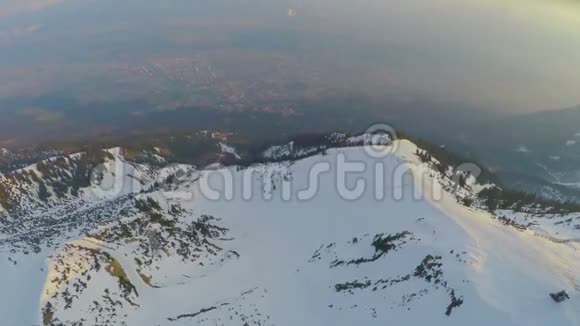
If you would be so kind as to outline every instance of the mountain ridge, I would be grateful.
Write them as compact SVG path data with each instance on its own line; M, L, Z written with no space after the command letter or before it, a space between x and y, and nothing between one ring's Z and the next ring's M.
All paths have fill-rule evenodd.
M43 232L35 239L16 232L13 238L3 239L1 255L9 261L2 267L8 278L33 263L30 279L44 279L43 289L29 288L30 295L42 293L35 322L45 325L90 324L133 325L154 322L163 326L197 323L284 325L297 323L316 324L344 324L364 320L371 324L381 324L388 318L398 318L412 324L427 322L412 311L443 324L461 324L477 321L469 316L480 310L480 323L496 322L503 325L536 324L549 320L574 325L575 319L565 320L550 300L549 293L566 289L573 302L562 304L569 308L577 298L575 287L574 259L562 260L553 254L575 257L575 244L552 241L565 234L574 235L574 228L558 222L578 219L572 212L559 216L538 208L538 213L516 214L508 209L495 216L478 208L487 204L474 193L488 188L475 185L470 177L456 178L457 172L406 140L334 134L346 147L300 147L304 142L265 151L267 161L240 166L211 166L207 169L182 164L165 167L127 162L118 148L105 160L101 183L117 177L136 188L122 188L116 195L102 199L102 209L82 205L78 227L58 228L59 232ZM401 179L402 200L395 200L398 186L388 181L384 200L378 201L368 193L354 201L344 201L333 185L333 173L322 174L320 191L310 200L283 200L283 184L290 182L298 189L306 189L312 167L325 162L334 170L341 154L353 161L385 164L387 176L400 167L414 177ZM199 192L204 179L222 194L227 193L212 176L228 173L240 182L250 170L254 197L248 202L236 197L232 200L211 200ZM521 271L531 268L532 257L537 271L521 278L518 286L510 287L496 279L499 272L514 275L509 268ZM504 288L528 293L535 311L541 311L543 317L525 315L530 306L508 300L510 295ZM368 140L386 150L397 148L391 155L377 159L368 155ZM78 198L68 194L64 200L52 195L49 203L58 211L59 201L93 200L85 189ZM493 277L492 288L496 293L479 293L486 277ZM510 251L498 256L495 243L510 243ZM510 258L516 261L503 268L495 262ZM371 171L365 171L362 179L376 183ZM431 199L432 190L441 191L443 200ZM508 310L489 307L489 303L506 306ZM305 313L288 315L288 307ZM420 189L421 200L413 200L416 189ZM127 169L115 176L117 164ZM22 321L19 313L6 320ZM11 306L6 296L1 299L4 306ZM20 226L26 229L35 223Z

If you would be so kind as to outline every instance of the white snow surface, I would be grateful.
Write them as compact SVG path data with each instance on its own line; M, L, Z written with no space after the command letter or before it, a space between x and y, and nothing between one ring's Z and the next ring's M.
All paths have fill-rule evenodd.
M219 144L221 152L233 155L237 160L241 159L241 157L237 152L235 148L231 146L221 142Z
M138 249L139 237L107 242L84 236L62 242L37 254L12 252L9 244L0 246L0 311L5 325L42 325L47 302L56 308L50 317L67 325L81 321L86 325L453 325L580 325L580 244L574 242L558 243L532 232L524 232L502 224L487 212L463 206L440 183L439 176L419 161L414 144L404 140L395 142L397 152L382 159L371 158L361 147L336 149L288 164L264 164L242 169L231 167L215 171L200 171L177 185L168 195L159 191L144 195L159 201L163 212L178 204L186 212L176 218L178 226L200 221L202 215L215 216L217 225L227 229L227 233L207 238L194 260L181 260L169 243L155 254ZM349 162L365 162L367 172L349 175L349 187L353 188L357 178L368 182L361 199L344 200L336 186L337 161L344 154ZM284 183L296 191L307 188L312 167L321 162L329 162L331 170L319 175L315 197L307 200L283 197ZM212 200L203 195L201 185L206 183L223 194L223 173L233 175L233 199ZM119 280L105 268L112 259L119 263L133 288L124 296ZM384 164L384 197L377 200L374 187L378 184L373 166L379 162ZM392 235L388 252L379 254L372 244L374 239L383 239ZM550 300L549 293L566 290L571 300L558 304ZM251 171L251 199L243 197L244 178ZM158 225L153 229L171 242L174 236ZM95 226L95 232L111 228L114 222ZM395 181L401 169L409 171L400 183ZM453 298L463 301L446 314ZM275 156L290 148L277 148L268 154ZM64 298L71 293L73 299L68 308ZM151 265L141 266L137 261L152 260ZM415 188L423 195L421 199L414 198ZM77 292L78 285L86 284L86 289ZM425 273L418 273L419 266L427 267ZM180 190L193 196L177 196ZM403 198L396 198L402 187ZM152 276L147 283L142 275Z
M346 141L348 144L371 145L388 145L391 141L391 137L387 134L376 134L364 133L357 136L348 137Z

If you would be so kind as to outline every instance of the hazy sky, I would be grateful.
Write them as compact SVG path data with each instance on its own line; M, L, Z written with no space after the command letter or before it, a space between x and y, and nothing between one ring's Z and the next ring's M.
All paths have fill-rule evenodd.
M159 24L199 22L199 29L211 28L213 20L221 22L220 28L224 28L224 20L232 20L232 32L237 28L236 21L291 30L308 39L319 38L329 60L342 65L366 65L360 70L361 78L380 87L398 87L440 98L463 101L492 110L519 111L532 111L580 105L580 1L566 0L369 0L216 0L211 2L198 0L0 0L0 51L3 45L13 57L16 51L33 51L31 46L47 45L42 40L73 40L66 45L74 47L76 40L80 46L100 29L112 29L116 26L134 26L145 40L148 36L171 39L173 35L155 27ZM296 17L288 17L289 8L295 9ZM9 59L0 53L0 65ZM99 46L107 46L105 40ZM75 31L84 31L76 36Z
M45 8L50 6L59 4L63 2L63 0L2 0L0 3L0 16L5 16L10 15L21 14L30 11L41 10Z
M395 75L398 80L411 86L416 86L439 95L464 98L484 106L488 105L502 109L537 110L570 106L580 104L580 73L580 1L548 0L449 0L387 1L362 0L355 2L339 1L330 9L337 19L333 23L337 29L357 30L359 37L394 47L406 48L409 56L385 61L385 70ZM318 7L324 10L327 1L318 1Z

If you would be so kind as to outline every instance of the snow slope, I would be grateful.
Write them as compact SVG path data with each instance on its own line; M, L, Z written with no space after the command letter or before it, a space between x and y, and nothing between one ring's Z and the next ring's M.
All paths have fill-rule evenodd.
M41 324L134 325L381 325L389 324L416 325L580 325L580 266L579 243L557 243L528 230L522 231L504 224L488 213L459 204L455 193L467 190L450 188L443 177L421 162L415 154L417 148L409 141L395 141L393 154L382 158L370 157L363 147L331 149L322 154L290 162L261 164L242 169L234 167L199 171L182 176L168 189L156 189L135 195L135 208L127 210L116 219L100 222L83 236L59 242L37 254L11 253L8 244L2 247L1 260L15 259L18 264L0 264L0 287L15 290L0 294L0 312L13 325ZM347 200L337 180L343 157L348 162L362 162L366 167L365 172L347 175L347 187L352 190L359 179L367 182L360 198ZM549 293L566 290L571 299L558 305L550 299ZM226 195L224 175L230 176L234 188L229 199ZM208 186L223 198L208 198ZM377 181L376 165L382 168L382 182ZM327 166L328 170L313 178L311 173ZM24 286L19 291L13 283L19 279ZM383 190L377 195L376 186Z

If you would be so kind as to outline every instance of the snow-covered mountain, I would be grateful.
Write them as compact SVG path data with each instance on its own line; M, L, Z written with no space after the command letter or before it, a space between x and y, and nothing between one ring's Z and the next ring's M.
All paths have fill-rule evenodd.
M381 325L389 324L420 325L580 325L580 267L578 214L552 215L537 212L517 213L511 210L484 211L476 193L491 186L477 184L469 175L449 169L434 169L438 162L409 141L353 137L333 133L331 144L303 148L293 142L264 150L261 163L239 166L214 165L201 169L186 165L166 166L129 162L120 149L114 149L91 163L98 172L89 186L58 194L57 180L72 180L84 154L65 158L58 172L44 182L44 191L34 178L46 180L38 165L27 168L16 177L1 177L13 205L1 210L0 261L0 312L6 325ZM390 155L377 155L377 148L363 147L366 138ZM220 143L220 151L242 157L233 147ZM559 303L549 295L566 291L555 299L569 299ZM38 194L46 191L49 195L41 201Z

